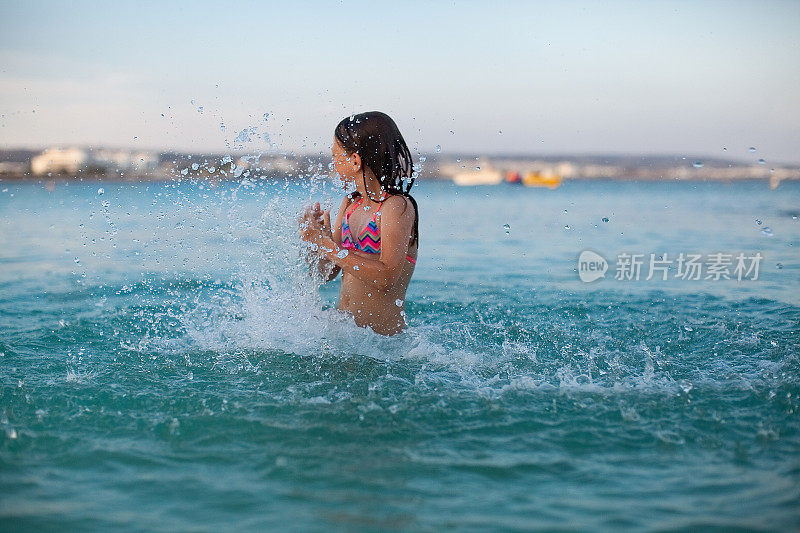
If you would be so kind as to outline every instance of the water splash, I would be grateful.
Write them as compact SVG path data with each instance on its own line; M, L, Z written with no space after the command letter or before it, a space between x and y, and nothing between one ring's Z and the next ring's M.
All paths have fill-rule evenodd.
M239 132L233 142L240 143L249 143L253 141L250 136L253 132L254 128L246 128Z

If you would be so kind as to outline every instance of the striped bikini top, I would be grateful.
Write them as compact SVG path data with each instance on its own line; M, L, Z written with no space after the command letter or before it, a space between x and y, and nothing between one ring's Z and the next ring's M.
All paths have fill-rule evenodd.
M378 224L377 218L383 203L389 195L385 196L371 218L356 240L354 240L349 223L349 216L365 199L361 197L347 208L342 225L342 247L350 249L350 248L369 253L380 253L381 248L380 239L380 230ZM416 261L410 254L406 254L406 259L414 265Z

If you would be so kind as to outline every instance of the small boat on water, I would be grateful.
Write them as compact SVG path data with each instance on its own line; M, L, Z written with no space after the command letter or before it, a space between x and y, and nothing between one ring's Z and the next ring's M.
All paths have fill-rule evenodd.
M561 176L553 174L544 174L536 172L527 172L522 179L522 183L526 186L531 187L546 187L552 189L559 187L562 181Z
M452 175L452 181L460 186L496 185L504 182L512 184L521 184L531 187L546 187L552 189L559 187L562 181L562 177L552 169L546 167L542 170L531 170L524 174L517 171L497 168L487 165L482 168L468 169L458 169Z
M501 171L493 169L480 169L482 170L460 172L452 176L452 179L455 184L462 186L489 185L495 185L501 183L505 177Z

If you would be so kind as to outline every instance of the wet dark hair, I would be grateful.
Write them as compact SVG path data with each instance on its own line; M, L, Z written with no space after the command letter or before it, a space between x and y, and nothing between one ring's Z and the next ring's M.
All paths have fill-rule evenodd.
M335 138L349 154L358 153L362 162L362 176L366 190L365 167L369 167L379 182L382 190L392 195L401 195L407 197L414 207L415 213L412 238L412 243L418 242L419 235L418 226L418 209L416 201L409 193L415 179L411 154L395 122L386 113L373 111L353 115L344 119L335 127ZM352 198L359 196L359 192L354 192Z

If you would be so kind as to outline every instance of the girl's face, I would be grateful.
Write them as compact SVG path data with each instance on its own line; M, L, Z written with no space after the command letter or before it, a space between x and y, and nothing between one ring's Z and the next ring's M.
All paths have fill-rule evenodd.
M335 136L332 146L332 157L335 172L342 178L346 185L353 185L357 176L357 172L360 167L360 158L356 159L355 154L348 154Z

